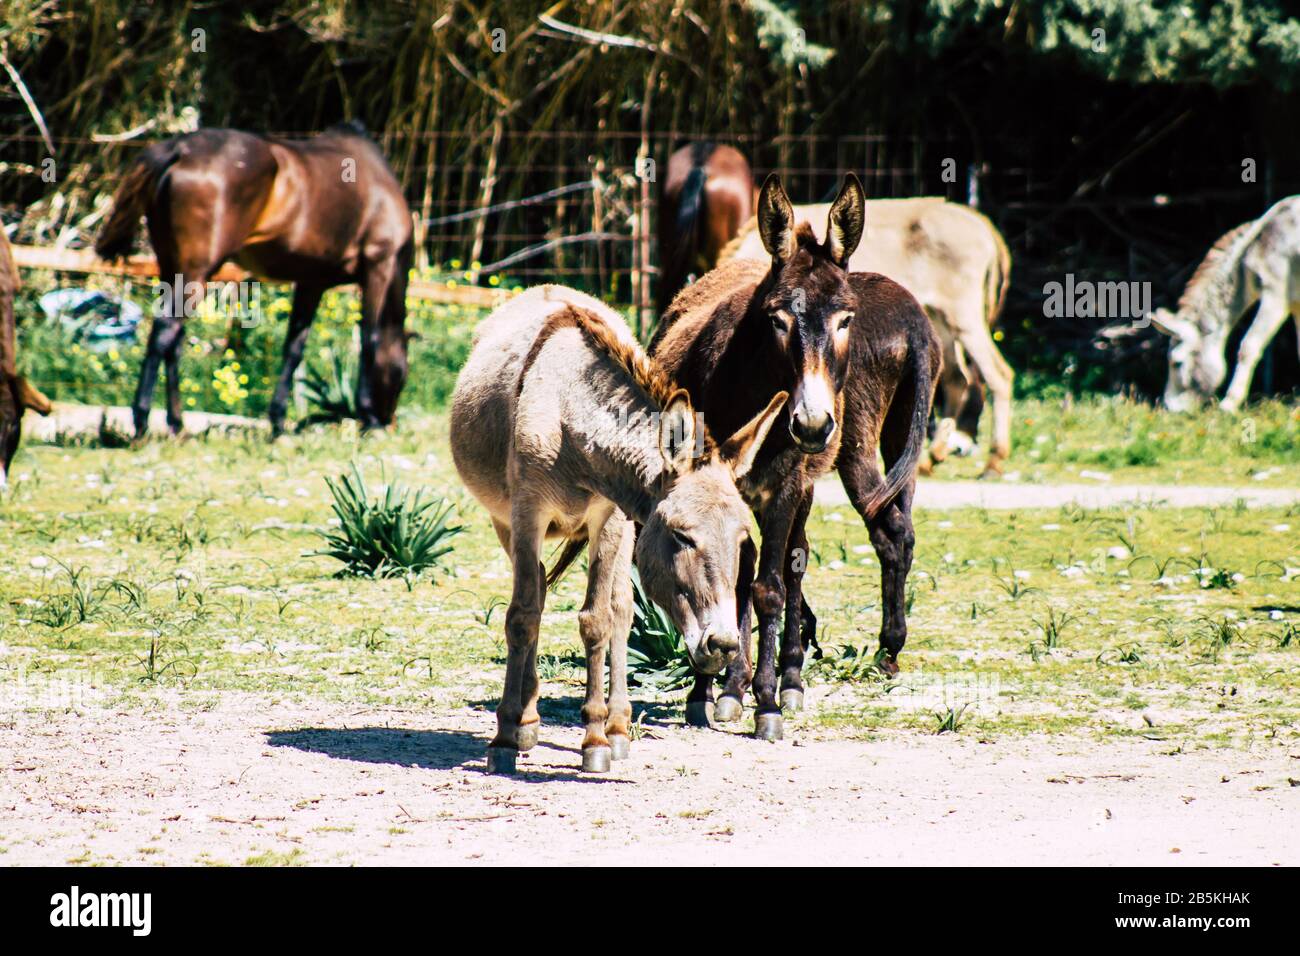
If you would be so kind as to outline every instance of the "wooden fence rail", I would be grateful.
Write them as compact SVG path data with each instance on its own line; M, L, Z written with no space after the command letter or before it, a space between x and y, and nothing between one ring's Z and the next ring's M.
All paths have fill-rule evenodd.
M13 245L14 260L19 268L87 274L148 278L158 277L158 264L152 257L136 256L110 263L101 259L90 249L67 249L22 245ZM494 308L513 294L507 289L489 289L468 285L454 285L413 278L408 284L407 295L411 298L440 303L486 308ZM225 263L210 281L219 282L237 282L250 278L250 274L232 263Z

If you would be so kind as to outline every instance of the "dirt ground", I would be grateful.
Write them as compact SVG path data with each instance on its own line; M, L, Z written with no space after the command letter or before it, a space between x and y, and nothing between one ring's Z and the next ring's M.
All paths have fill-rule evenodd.
M1249 507L1289 507L1300 503L1300 489L1241 486L1209 486L1170 483L1166 485L1152 484L1063 483L1037 484L1012 481L943 481L920 479L914 504L918 509L937 510L976 507L998 510L1016 510L1059 507L1069 504L1091 509L1112 507L1133 503L1157 504L1164 507L1212 507L1233 505L1242 500ZM816 502L824 506L847 505L848 497L838 480L833 477L818 482Z
M963 735L888 735L873 741L838 741L824 731L791 733L780 743L762 743L738 734L652 721L627 760L605 776L578 774L580 728L549 725L514 779L486 775L483 756L494 718L486 709L358 710L228 693L180 702L161 696L152 710L91 709L58 715L18 713L0 725L0 860L8 864L121 863L492 864L865 864L1300 864L1300 829L1293 826L1300 794L1300 752L1280 746L1183 752L1169 742L1025 736L986 741Z

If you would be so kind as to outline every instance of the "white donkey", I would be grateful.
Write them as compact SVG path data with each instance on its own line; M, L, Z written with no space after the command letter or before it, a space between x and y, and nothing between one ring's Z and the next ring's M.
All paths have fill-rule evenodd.
M451 443L456 467L467 487L487 510L513 566L513 592L505 623L508 652L506 679L497 712L498 730L488 749L489 771L514 772L517 752L530 750L539 738L537 642L548 577L541 563L544 537L565 538L564 553L549 579L554 580L589 543L588 584L578 626L587 653L587 690L583 710L583 770L601 771L628 753L631 707L626 684L626 648L632 613L630 571L634 556L648 597L664 608L680 630L695 669L718 674L740 650L735 599L740 551L750 529L750 512L734 485L748 470L788 396L778 392L767 408L717 448L694 413L689 397L645 354L620 316L592 297L558 286L540 286L517 296L483 321L452 398ZM605 658L609 650L609 696L604 695Z
M1176 313L1157 308L1151 317L1153 326L1170 337L1169 372L1163 401L1170 410L1184 411L1214 398L1227 373L1225 350L1228 338L1245 313L1258 301L1258 314L1239 345L1235 371L1220 407L1235 412L1245 400L1261 354L1289 316L1294 317L1300 339L1300 197L1290 197L1275 204L1257 220L1240 225L1217 240L1183 290Z

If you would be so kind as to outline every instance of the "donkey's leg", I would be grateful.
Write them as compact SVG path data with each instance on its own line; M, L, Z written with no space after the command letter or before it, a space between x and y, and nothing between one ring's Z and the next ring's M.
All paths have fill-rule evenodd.
M269 407L269 417L272 428L272 438L282 434L293 379L303 357L313 320L326 286L300 281L295 287L289 327L284 341L282 367Z
M761 522L761 543L758 572L753 587L753 603L759 619L759 643L752 684L756 703L755 736L761 739L774 740L781 739L783 732L781 711L777 701L776 650L786 604L784 566L793 559L789 549L790 534L805 491L799 476L792 476L764 511Z
M984 475L1001 475L1002 463L1009 457L1011 441L1012 400L1014 373L997 348L983 319L982 308L967 311L967 321L972 324L963 324L963 328L968 329L961 341L969 359L977 368L993 398L992 421L992 445Z
M396 268L395 260L391 257L386 260L367 265L361 282L362 300L362 318L360 330L361 345L356 400L358 417L364 428L378 428L384 425L376 413L374 396L375 364L379 346L379 326L381 315Z
M757 554L757 550L752 540L747 536L742 543L739 562L736 595L736 604L738 612L738 634L740 642L740 653L727 668L724 689L714 708L714 719L720 722L738 721L742 715L744 695L750 686L753 673L752 658L752 596ZM712 698L712 676L706 678L696 675L697 689L701 681L706 681L708 699Z
M627 684L627 644L633 616L633 597L631 575L635 534L633 525L624 519L622 539L612 575L613 579L610 596L610 608L612 623L610 650L608 716L605 732L610 743L612 757L616 760L629 757L632 710Z
M1287 318L1289 310L1288 298L1284 293L1269 287L1263 292L1256 317L1239 345L1237 364L1228 389L1220 404L1224 411L1235 412L1246 399L1256 367L1264 351Z
M517 746L520 752L528 752L537 745L540 728L539 700L540 682L537 669L538 641L534 641L525 659L521 683L520 697L522 704L519 731L517 735ZM544 563L539 560L536 565L538 582L537 593L541 595L543 603L546 595L546 571ZM542 545L539 541L539 553Z
M950 452L950 443L957 428L957 419L971 382L970 373L962 346L954 339L945 324L941 338L943 343L943 364L937 391L937 402L938 420L929 450L931 462L937 464L945 460ZM931 318L939 329L941 320L935 319Z
M910 512L916 481L910 480L894 501L873 517L867 517L866 506L874 491L885 482L876 464L874 451L882 430L876 422L847 418L842 447L858 449L858 453L841 455L837 463L842 481L852 504L863 518L881 566L882 614L880 645L882 651L881 668L890 674L898 673L897 657L905 642L907 633L905 591L907 575L911 565L914 541ZM908 425L912 412L912 401L896 398L887 415L880 445L888 467L895 467L905 444Z
M809 549L806 533L806 522L813 499L813 490L810 482L794 520L790 535L791 555L784 568L784 580L786 588L785 609L785 623L780 650L780 702L782 710L799 711L803 708L804 690L801 675L804 658L803 629L803 611L806 606L803 598L802 585Z
M545 525L531 503L516 499L512 504L510 539L513 570L512 599L506 615L507 669L501 698L497 711L498 732L488 747L488 772L513 773L521 737L535 736L536 717L527 729L522 724L525 713L524 691L525 673L530 657L535 658L539 628L544 599L544 583L537 574Z
M907 636L906 607L906 580L912 564L915 538L911 518L912 487L906 487L899 494L893 503L883 510L869 526L870 537L881 564L882 574L882 619L880 646L884 653L881 668L891 675L898 672L897 659L905 644Z
M584 728L582 744L582 767L584 771L599 772L608 771L612 756L605 730L609 714L605 690L605 664L613 629L611 592L621 547L622 513L612 512L589 524L590 557L585 601L579 613L579 630L586 652L586 695L581 711Z

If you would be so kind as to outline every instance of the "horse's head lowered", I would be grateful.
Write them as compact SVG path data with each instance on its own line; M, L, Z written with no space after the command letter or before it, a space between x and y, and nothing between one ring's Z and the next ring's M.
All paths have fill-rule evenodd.
M837 401L846 380L849 364L849 330L858 304L849 281L847 263L862 237L865 214L865 192L856 176L848 174L829 212L825 243L819 243L806 223L796 227L794 210L780 180L774 175L769 176L760 193L757 218L763 245L773 259L768 278L760 287L756 305L768 324L779 363L787 370L791 393L789 428L796 445L807 454L824 450L835 433Z

